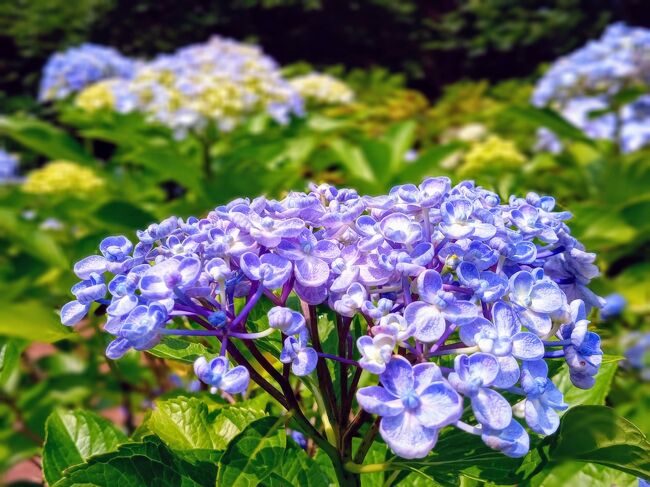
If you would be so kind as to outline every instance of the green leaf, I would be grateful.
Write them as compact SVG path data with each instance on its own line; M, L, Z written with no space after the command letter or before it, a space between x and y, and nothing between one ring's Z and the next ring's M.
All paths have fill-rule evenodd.
M440 438L433 451L423 459L414 461L397 458L391 463L396 467L407 469L432 478L437 482L444 485L456 485L459 474L472 478L502 484L511 484L520 482L525 478L526 472L520 469L522 465L522 459L516 459L507 457L500 452L491 449L485 445L479 437L471 435L456 429L448 429L441 434Z
M396 174L404 164L404 158L407 151L413 147L415 141L417 128L417 122L411 120L391 126L384 137L391 151L389 167L385 167L384 170L388 175L392 176Z
M252 423L241 433L232 440L220 460L217 484L232 487L255 487L279 467L284 456L286 441L286 432L284 428L285 418L265 417Z
M4 233L23 250L33 257L54 267L67 269L69 267L68 260L59 246L56 242L49 234L38 229L31 223L23 221L18 218L17 214L8 210L0 209L0 234Z
M294 441L288 441L284 456L279 467L263 484L267 487L283 487L287 486L316 487L326 486L330 483L328 477L324 474L316 461L308 456ZM278 477L273 477L274 473Z
M2 388L17 370L19 366L20 356L26 344L25 340L17 339L12 339L0 336L0 388Z
M193 461L182 458L176 455L163 445L159 439L154 436L149 436L141 443L129 443L121 445L117 451L92 457L85 463L66 470L64 477L56 483L53 487L104 487L109 486L132 487L140 487L144 485L158 486L201 487L215 484L216 468L214 462Z
M564 395L564 400L572 407L582 405L603 405L611 387L612 381L618 366L618 362L613 362L603 363L596 377L596 382L592 388L586 390L577 388L571 383L568 366L564 363L559 373L552 378L558 388Z
M128 437L107 420L91 412L82 410L70 411L59 411L52 412L48 418L45 429L46 429L45 442L43 448L43 473L47 482L51 485L63 477L62 472L70 466L80 464L92 456L114 450L121 443L125 441Z
M122 201L111 201L101 206L95 213L95 216L105 224L113 225L129 229L140 228L144 228L158 219L153 215L132 204Z
M92 164L96 162L93 157L86 152L77 141L63 130L43 121L34 118L20 117L0 117L0 134L6 135L27 148L52 160L62 159L74 162Z
M646 479L650 479L650 442L636 426L620 416L613 409L603 406L578 406L569 410L563 417L558 434L552 438L549 452L553 461L573 461L592 462L619 470Z
M201 356L205 356L209 357L211 355L208 350L204 345L186 340L169 337L164 337L162 342L152 349L146 352L160 358L171 359L193 364L196 359Z
M171 448L177 450L207 449L216 450L224 450L230 441L246 427L251 422L264 416L264 412L243 407L227 406L210 412L206 403L196 398L182 396L169 400L156 402L156 407L152 412L147 422L148 429L159 437Z
M573 485L578 486L601 486L634 487L638 486L638 480L635 476L613 469L590 463L586 464L574 462L566 462L561 464L548 467L538 474L533 477L530 482L530 487L563 486Z
M374 182L374 174L372 169L361 148L342 139L336 139L329 143L331 147L338 157L340 161L352 178L366 182Z
M531 123L536 127L546 127L560 137L583 142L593 146L594 142L579 129L553 110L548 108L538 108L531 106L512 106L505 109L505 114L515 117L527 122Z
M0 335L23 338L32 342L42 342L51 343L69 337L72 333L68 328L61 324L58 316L53 310L37 301L24 301L15 303L3 303L0 307Z

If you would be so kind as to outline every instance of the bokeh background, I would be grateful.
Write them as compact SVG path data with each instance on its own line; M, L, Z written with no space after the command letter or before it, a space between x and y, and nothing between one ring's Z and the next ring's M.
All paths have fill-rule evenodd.
M426 176L447 175L456 182L470 178L502 195L550 194L576 217L569 223L602 270L592 289L605 299L605 308L592 316L608 356L594 393L578 402L607 404L650 434L650 84L650 13L644 0L552 0L336 1L248 0L232 1L0 0L0 485L42 484L40 455L47 416L60 407L81 407L99 412L131 434L155 399L197 390L190 366L162 353L130 354L116 362L105 360L106 334L100 334L101 306L73 334L59 323L58 310L71 298L74 261L97 251L97 243L108 234L135 235L135 231L171 215L198 216L237 197L278 196L313 182L350 186L368 194L379 194L399 183L417 183ZM583 480L635 486L636 479L620 473L584 471L581 465L572 470L544 473L538 482Z

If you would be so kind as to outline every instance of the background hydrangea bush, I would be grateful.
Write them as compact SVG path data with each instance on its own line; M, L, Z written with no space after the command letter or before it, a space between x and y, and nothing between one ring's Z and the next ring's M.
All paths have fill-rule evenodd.
M488 0L438 19L424 30L404 29L429 47L415 63L404 56L408 45L397 42L403 73L391 72L357 56L368 49L334 50L349 33L344 29L326 45L336 66L322 64L322 51L300 63L265 34L247 43L227 39L242 29L255 33L269 20L216 30L194 25L177 7L157 5L146 22L158 27L156 39L76 35L58 55L51 47L24 80L31 94L0 93L0 228L0 484L29 479L58 486L86 484L171 485L452 485L481 482L497 485L633 485L649 476L650 388L647 370L650 157L643 145L646 28L615 24L575 53L570 52L606 25L606 14L589 18L594 31L561 35L574 18L539 12L549 22L535 23L530 8L517 5L519 20L552 29L516 40L517 20L502 21L511 4ZM171 43L160 23L171 14L186 20ZM455 72L469 61L458 52L459 40L474 51L472 71ZM416 14L390 6L393 28ZM606 139L612 119L634 137ZM138 16L133 12L111 22L115 33ZM489 81L475 74L485 55L490 58ZM532 59L552 60L551 52L569 54L557 62L537 67ZM279 5L258 7L270 16L289 10ZM322 18L332 7L320 6L304 19ZM483 19L478 32L468 33L475 12ZM33 79L48 87L40 104ZM578 121L565 107L584 104ZM543 57L533 52L539 39L546 39ZM636 128L623 112L635 105ZM442 48L453 61L451 71L439 56ZM304 36L296 26L281 39ZM38 0L20 14L38 13ZM522 74L518 79L502 79L505 72ZM444 87L445 79L470 78Z

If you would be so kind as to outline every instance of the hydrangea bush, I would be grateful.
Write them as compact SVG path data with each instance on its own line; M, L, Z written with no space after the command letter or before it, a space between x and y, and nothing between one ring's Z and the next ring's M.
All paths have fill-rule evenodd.
M109 236L100 243L99 252L76 263L73 270L81 281L72 288L75 299L61 308L62 323L70 326L82 321L95 301L106 308L105 331L114 336L105 353L114 360L131 350L147 351L172 336L211 337L221 345L193 364L197 377L216 392L227 395L246 394L252 380L292 414L305 434L327 451L337 449L342 457L349 456L352 439L374 415L375 423L365 441L372 441L377 432L395 454L405 459L421 459L433 450L441 430L452 426L480 438L488 446L512 458L528 453L531 433L550 436L559 426L559 413L569 406L549 376L549 362L566 361L574 387L591 388L602 359L599 336L589 329L588 311L602 301L586 287L598 273L592 255L573 237L566 223L571 214L557 209L554 198L531 193L502 202L498 195L466 181L454 186L445 176L395 187L386 196L360 196L355 190L312 185L308 193L292 192L280 201L264 198L240 199L216 208L203 218L169 218L138 232L135 243L125 236ZM311 389L323 422L313 426L295 384L298 379ZM335 325L326 338L321 321L330 319Z
M589 137L616 141L624 152L631 152L647 145L650 140L650 95L646 95L650 81L650 29L630 27L621 23L608 26L601 39L590 42L583 47L556 61L538 83L532 97L533 104L537 106L549 105L556 109L568 120L586 132ZM539 148L557 152L562 148L556 137L547 130L541 130Z
M79 91L75 104L88 112L106 108L122 113L138 112L144 114L150 121L169 126L178 137L184 137L190 131L203 131L212 122L221 130L230 130L240 122L244 116L266 112L279 123L286 123L292 115L303 114L303 100L294 86L284 79L276 62L257 47L214 35L208 42L184 47L171 54L162 54L149 61L134 62L126 59L111 49L94 46L86 46L53 56L45 68L41 92L41 99L62 98Z

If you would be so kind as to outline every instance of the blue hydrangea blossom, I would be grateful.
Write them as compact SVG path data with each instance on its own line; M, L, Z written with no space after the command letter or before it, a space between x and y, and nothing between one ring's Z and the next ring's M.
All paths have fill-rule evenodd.
M603 302L587 288L590 280L597 275L594 258L572 235L566 221L571 214L557 210L554 198L530 193L524 198L512 197L504 204L497 195L466 181L454 186L448 178L429 178L420 185L401 185L382 196L362 196L353 190L313 184L308 193L291 192L283 199L240 199L216 208L202 218L169 218L138 233L135 245L124 236L110 236L100 243L99 252L78 262L73 269L81 281L71 289L76 298L61 309L61 320L68 326L83 320L95 301L106 308L105 331L114 337L105 354L114 360L131 350L148 350L170 336L211 336L222 344L212 357L200 357L194 366L198 378L218 392L236 394L247 390L251 379L299 419L306 418L289 377L295 375L317 400L326 437L346 431L354 408L378 416L377 431L394 453L405 458L423 458L434 448L441 429L452 426L479 437L488 446L515 458L525 455L530 445L529 431L548 436L559 426L559 412L568 406L548 375L547 360L564 359L574 385L584 388L592 386L602 359L598 335L589 330L588 312ZM345 377L337 400L327 361L336 361ZM304 431L317 441L328 441L308 420ZM234 343L242 343L258 363L254 366ZM250 313L260 305L266 311L251 324ZM323 320L333 320L324 348ZM512 413L515 404L521 404L525 424ZM364 387L358 387L362 371L367 372Z

